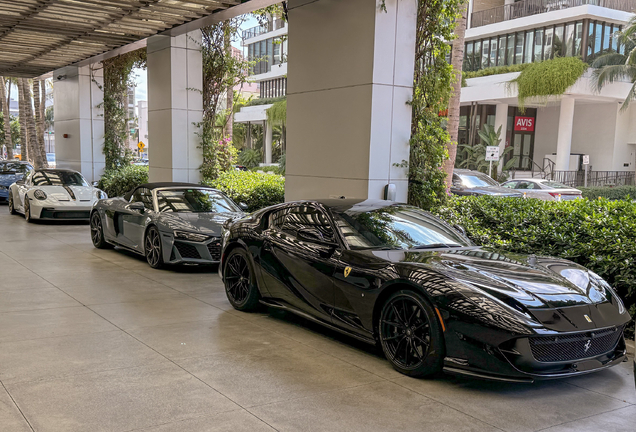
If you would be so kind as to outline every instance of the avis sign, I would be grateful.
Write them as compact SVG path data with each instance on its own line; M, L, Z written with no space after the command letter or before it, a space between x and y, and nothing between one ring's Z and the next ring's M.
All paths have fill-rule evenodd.
M514 131L522 131L533 132L535 127L535 118L531 117L515 116Z

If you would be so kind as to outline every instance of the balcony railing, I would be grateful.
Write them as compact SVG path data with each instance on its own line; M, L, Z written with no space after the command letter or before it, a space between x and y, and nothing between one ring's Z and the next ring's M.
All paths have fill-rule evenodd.
M471 18L471 27L473 28L528 16L585 5L594 5L621 11L632 12L636 11L636 0L522 0L514 3L472 13Z
M251 38L270 32L280 29L284 27L285 23L282 19L276 19L274 20L270 20L264 24L247 29L242 31L242 36L243 40Z
M587 187L600 186L611 186L634 185L635 179L635 173L628 171L588 171ZM554 171L547 177L553 180L572 187L582 187L585 183L585 171Z

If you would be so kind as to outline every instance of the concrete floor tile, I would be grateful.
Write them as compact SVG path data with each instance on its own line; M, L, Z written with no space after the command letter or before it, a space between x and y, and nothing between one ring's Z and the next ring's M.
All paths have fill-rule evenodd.
M634 364L632 358L630 360L612 368L591 374L565 380L563 381L572 385L589 390L618 399L627 403L636 404L636 392L634 384L635 383L633 370ZM636 432L636 423L634 429Z
M84 305L92 305L116 303L129 302L137 302L147 300L178 296L180 294L172 289L164 286L153 281L146 280L134 281L130 283L123 283L118 280L102 280L84 281L82 284L70 286L63 286L62 290Z
M459 410L469 415L507 431L514 432L534 431L592 415L598 414L628 406L625 402L576 387L560 381L547 381L530 384L518 384L471 380L465 378L413 379L406 376L392 381L398 384Z
M8 394L2 386L0 386L0 430L8 432L32 432L32 430Z
M85 307L60 308L0 313L0 342L25 340L78 334L95 333L116 330L117 328Z
M634 432L636 429L636 406L631 406L610 412L593 416L583 419L555 426L548 429L545 429L541 432L598 432L602 431L613 432Z
M259 419L245 410L227 412L208 417L186 420L148 428L141 431L145 432L225 432L229 431L236 432L266 432L275 430Z
M168 360L132 337L120 331L107 332L75 335L51 338L0 343L0 380L6 384L39 380L106 370L157 364L169 364Z
M81 305L69 296L56 288L41 288L24 290L24 289L17 287L12 289L7 289L0 291L0 313L24 310L59 308Z
M124 369L80 375L60 379L12 384L6 386L36 430L55 432L76 432L127 431L147 427L235 410L240 407L175 365L165 366L152 366Z
M248 409L279 431L330 431L367 432L404 431L459 432L496 431L497 429L471 417L390 382L385 381L318 395L305 398L254 407Z
M94 305L90 308L116 325L126 330L134 328L195 321L210 319L223 312L219 309L187 296L177 293L173 296L166 296L159 299L148 300L141 302L136 302Z
M297 347L287 348L276 346L271 346L252 353L228 352L206 357L175 360L178 364L242 406L246 407L307 396L315 393L326 392L378 381L379 377L307 347L297 344Z

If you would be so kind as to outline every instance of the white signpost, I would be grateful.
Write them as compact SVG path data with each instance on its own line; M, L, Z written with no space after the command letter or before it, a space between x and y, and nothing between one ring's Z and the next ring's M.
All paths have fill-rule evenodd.
M489 161L490 162L489 169L489 176L493 177L492 176L492 162L495 161L499 161L499 147L497 146L487 146L486 149L486 154L485 161Z
M588 155L583 155L583 164L585 168L585 171L584 176L585 174L584 181L584 187L587 187L588 169L589 164L590 160L590 156Z

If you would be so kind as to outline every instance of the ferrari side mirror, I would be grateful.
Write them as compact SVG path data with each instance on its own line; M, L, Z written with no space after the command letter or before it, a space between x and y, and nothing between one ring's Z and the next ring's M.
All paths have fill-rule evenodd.
M458 224L454 224L453 227L456 230L460 232L463 236L467 236L467 233L464 227Z

